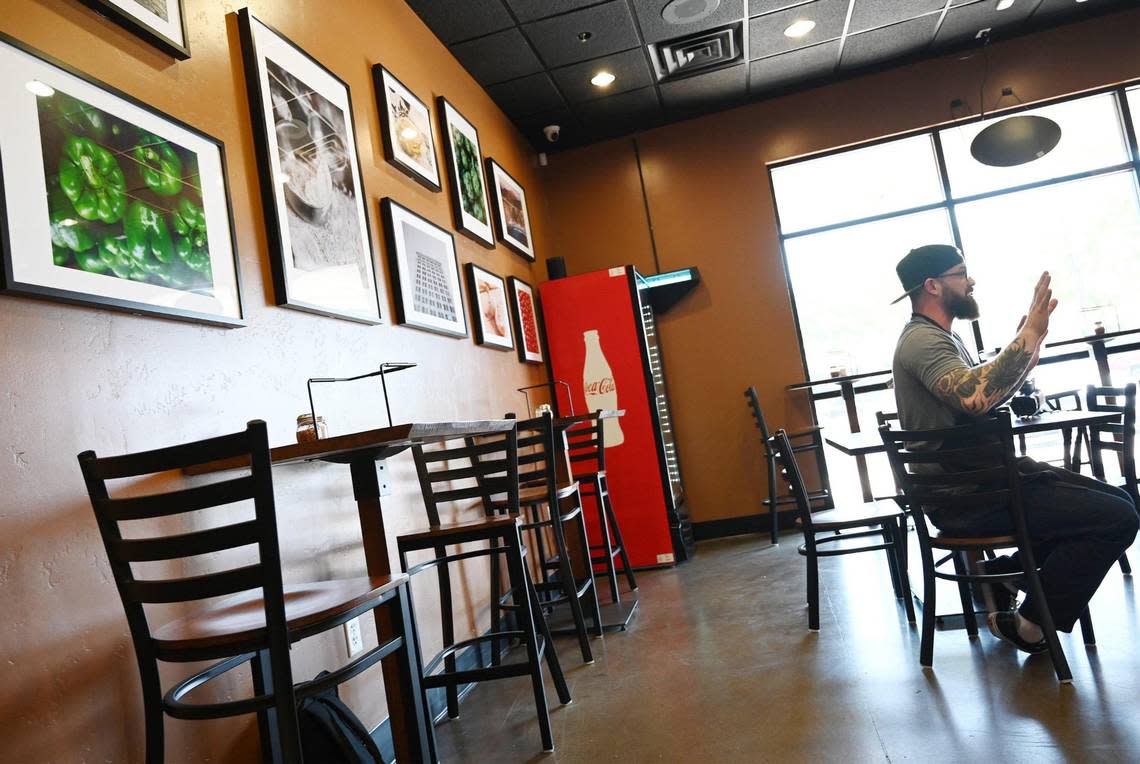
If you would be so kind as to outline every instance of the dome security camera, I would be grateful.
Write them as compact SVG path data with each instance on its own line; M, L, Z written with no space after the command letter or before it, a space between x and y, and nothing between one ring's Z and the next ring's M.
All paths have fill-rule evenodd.
M543 128L543 132L548 142L553 143L558 142L560 135L560 125L549 125Z

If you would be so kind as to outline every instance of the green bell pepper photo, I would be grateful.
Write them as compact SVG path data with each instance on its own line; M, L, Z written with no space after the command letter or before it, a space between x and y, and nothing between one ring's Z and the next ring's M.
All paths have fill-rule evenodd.
M127 244L133 256L142 264L150 257L162 263L170 263L174 254L174 244L164 215L154 208L140 201L133 201L128 207L123 220L123 226Z
M160 196L174 196L182 190L182 160L167 141L148 133L144 133L133 150L133 156L138 162L140 174L146 186Z
M183 263L192 270L210 276L210 258L208 246L207 227L204 210L183 196L179 201L171 216L172 227L177 235L175 239L176 252Z
M122 218L127 202L125 176L114 156L107 150L88 138L70 136L65 142L59 168L59 179L61 188L74 207L79 216L87 220L99 220L106 223L113 223Z

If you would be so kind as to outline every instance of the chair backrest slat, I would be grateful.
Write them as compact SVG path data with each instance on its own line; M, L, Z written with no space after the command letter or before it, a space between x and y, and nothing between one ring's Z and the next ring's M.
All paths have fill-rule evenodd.
M110 519L117 521L148 519L195 511L211 507L225 505L253 498L257 485L251 475L153 495L113 499L95 500L99 510L105 512Z
M92 468L94 477L104 480L111 480L182 469L248 453L248 434L241 432L169 447L99 459Z
M114 544L118 554L126 561L133 562L168 560L216 552L257 543L260 535L260 529L255 519L241 523L232 524L184 534L161 537L116 540Z
M225 595L263 587L262 572L264 566L257 564L225 571L172 580L153 581L145 580L134 580L126 583L126 588L134 600L145 603L169 603L190 601Z
M791 444L785 430L781 428L769 440L769 446L782 475L791 490L804 532L806 544L814 544L814 531L809 496ZM772 506L769 511L777 511L777 506Z
M1136 408L1137 384L1131 382L1123 387L1099 387L1090 385L1086 389L1086 403L1088 411L1116 412L1121 414L1121 421L1117 423L1090 425L1088 429L1090 454L1094 475L1100 479L1105 479L1105 473L1102 452L1109 451L1118 454L1121 474L1124 480L1124 487L1132 496L1134 500L1140 500L1140 483L1138 485L1135 442L1137 413Z
M466 438L462 445L446 445L440 448L432 450L423 450L423 458L426 463L442 461L460 461L483 455L497 452L503 450L499 439L494 436L503 434L499 432L490 434L486 436L473 436Z
M755 423L761 434L762 440L767 444L770 438L769 430L761 409L757 389L753 386L749 386L744 393L752 413Z
M606 470L605 438L604 421L599 415L600 410L585 415L580 420L565 428L564 433L567 459L570 463L574 478L593 471L602 472ZM572 468L576 465L586 465L583 469L574 472Z
M431 480L433 484L480 477L506 470L508 465L506 459L497 459L493 460L481 460L480 464L457 468L441 470L431 473Z
M490 507L492 496L505 496L508 508L518 511L519 463L518 424L510 429L481 433L469 433L460 441L454 438L413 445L412 450L429 524L435 526L440 524L440 505L474 499L482 500L485 511ZM474 479L475 485L451 488L450 482L459 479ZM453 467L452 463L462 464Z

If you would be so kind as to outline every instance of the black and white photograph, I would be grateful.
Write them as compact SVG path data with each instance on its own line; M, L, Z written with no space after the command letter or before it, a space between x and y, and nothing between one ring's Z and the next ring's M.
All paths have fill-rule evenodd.
M467 263L465 266L475 339L477 344L510 351L514 347L510 312L507 299L507 289L503 278L472 263Z
M456 337L467 337L467 327L463 309L457 257L452 234L389 198L384 198L381 204L390 276L398 323Z
M535 257L528 209L524 188L494 159L487 158L487 172L493 192L496 226L500 240L511 249L529 260L534 261Z
M222 143L105 85L49 61L39 53L0 36L0 94L6 107L0 114L0 153L3 157L4 241L4 287L6 291L234 326L244 323Z
M441 191L435 139L431 113L427 106L382 65L376 63L372 70L380 116L385 157L392 164L410 177L433 191Z
M487 186L477 130L445 97L439 96L437 101L444 137L444 143L450 179L451 196L457 231L492 249L495 243L488 200Z
M367 323L380 323L381 317L362 179L353 126L350 94L347 84L274 30L255 18L245 8L239 16L267 226L270 243L277 304Z
M144 39L167 54L179 59L187 59L191 55L184 11L183 0L80 0L86 5Z

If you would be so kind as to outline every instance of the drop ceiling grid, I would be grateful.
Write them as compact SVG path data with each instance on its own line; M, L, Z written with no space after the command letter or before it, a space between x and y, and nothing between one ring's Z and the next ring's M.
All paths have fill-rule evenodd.
M1022 27L1031 29L1133 4L1135 0L1100 0L1079 5L1072 0L1015 0L1015 9L997 12L995 0L720 0L719 7L694 23L678 25L672 39L663 36L665 28L656 20L666 0L406 0L540 150L580 144L785 92L801 84L814 84L880 66L907 62L974 44L973 26L991 26L997 34ZM690 75L684 86L671 87L668 98L657 78L647 41L662 42L734 23L741 23L741 60L724 67ZM602 63L620 75L618 89L593 96L585 79ZM801 15L815 17L816 35L794 41L784 37L783 30ZM545 143L541 131L543 118L560 122L565 137L557 147ZM579 32L593 33L580 50L576 39ZM833 56L829 67L821 67L820 54ZM743 67L736 83L728 72ZM526 98L533 83L533 105Z

